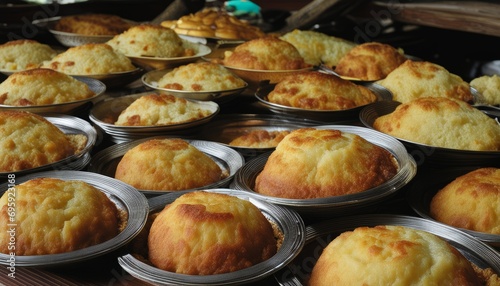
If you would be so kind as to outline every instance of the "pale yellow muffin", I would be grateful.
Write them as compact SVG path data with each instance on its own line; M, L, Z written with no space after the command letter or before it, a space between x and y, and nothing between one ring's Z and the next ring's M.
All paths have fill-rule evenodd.
M119 233L122 222L119 212L115 204L102 192L86 182L74 180L64 180L53 178L36 178L15 186L15 221L11 221L9 206L12 196L11 191L7 190L0 199L0 229L5 230L0 233L0 252L5 253L13 252L8 247L11 240L10 233L4 231L10 229L9 224L15 223L15 256L56 254L68 252L99 244L113 238Z
M173 139L152 139L144 142L127 151L124 156L120 159L115 172L115 178L131 185L139 189L150 190L169 190L173 191L197 188L217 182L224 178L226 175L213 159L184 140L172 138Z
M236 89L246 86L246 82L232 73L224 67L218 64L210 62L195 62L175 68L164 75L158 80L158 87L177 90L190 91L218 91Z
M57 55L57 51L45 44L40 43L34 40L24 39L19 40L13 40L0 45L0 69L10 71L19 71L31 68L39 67L43 62L51 59Z
M115 125L124 126L152 126L178 124L193 121L204 118L212 114L210 110L200 108L197 104L186 99L167 94L147 94L149 95L144 95L137 99L124 110L120 114L115 122Z
M36 68L14 73L0 84L0 104L15 106L32 106L56 104L72 102L92 98L95 94L86 84L64 73L49 69Z
M210 275L228 273L247 268L270 258L277 252L277 241L274 236L273 229L270 223L258 208L250 202L234 196L203 191L196 191L182 195L163 209L155 219L151 227L148 239L149 259L153 265L161 269L182 274L197 275Z
M481 168L458 177L454 180L438 191L432 199L430 206L430 215L435 219L449 225L470 230L493 234L500 234L500 169L496 168Z
M396 68L406 61L406 58L401 50L397 49L391 45L377 42L368 42L356 46L349 50L338 62L335 68L335 71L342 76L370 81L379 80L384 78Z
M59 19L54 26L54 30L70 33L95 36L102 35L112 36L123 32L134 25L130 22L116 15L106 14L81 14L79 15L74 15L64 16Z
M239 45L232 51L226 51L222 61L225 66L242 69L261 70L295 70L310 67L304 60L297 49L293 45L288 42L275 37L268 36L268 37L259 38L248 41Z
M53 69L71 75L96 75L125 72L134 70L137 68L132 64L131 60L124 55L115 51L108 44L97 44L91 43L78 46L72 47L54 57L49 61L45 61L41 67Z
M166 20L161 22L162 26L173 29L179 34L198 37L217 38L225 39L248 40L265 36L265 34L260 28L251 25L247 22L221 11L207 8L191 14L185 15L176 20Z
M128 56L137 57L150 57L167 58L180 57L194 55L195 52L190 48L186 48L183 41L174 30L159 25L147 24L141 24L132 27L124 32L115 36L107 42L113 49Z
M229 145L234 146L240 147L255 148L271 148L276 147L281 140L292 131L287 130L279 131L270 131L259 129L249 131L233 139L229 143Z
M268 101L274 103L287 106L312 110L342 110L349 109L369 104L377 100L376 95L367 88L336 76L319 72L312 71L292 74L285 77L277 83L273 90L268 95Z
M470 86L474 88L479 92L480 92L486 104L495 105L500 105L500 76L495 74L490 76L486 75L475 78L470 82Z
M11 172L24 170L33 168L56 162L78 153L85 147L87 140L86 136L77 134L73 135L69 134L65 134L58 128L42 116L27 112L17 111L2 111L0 114L0 172Z
M417 61L407 60L402 64L391 72L386 78L377 82L391 91L393 96L393 100L403 103L406 103L412 100L423 97L443 97L459 99L468 102L472 102L473 98L469 84L459 76L451 73L442 66L426 61Z
M357 135L336 130L308 128L301 128L293 131L283 138L269 157L263 169L256 178L254 191L269 196L294 199L309 199L358 193L385 183L397 173L398 167L396 160L390 152L381 147L376 145Z
M302 30L296 29L281 36L280 38L294 45L304 59L307 64L316 65L324 64L330 67L336 66L342 57L344 57L356 44L353 42L337 37L328 35L320 32L309 30Z
M398 138L421 144L452 149L478 151L496 151L500 150L500 125L493 119L463 101L444 97L423 97L400 105L391 113L378 117L373 124L374 129Z
M440 237L424 231L402 226L381 225L374 227L359 227L351 231L344 232L338 236L326 246L313 269L308 285L312 286L329 285L391 285L396 286L419 285L462 286L484 285L474 270L470 262L456 249Z

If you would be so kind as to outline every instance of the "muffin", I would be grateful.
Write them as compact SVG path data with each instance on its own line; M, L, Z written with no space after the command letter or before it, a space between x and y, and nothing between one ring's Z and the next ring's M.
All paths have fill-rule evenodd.
M304 60L297 49L290 43L275 37L270 36L251 40L239 45L232 51L226 51L224 55L223 65L234 68L257 70L296 70L311 67Z
M254 190L262 194L275 197L295 199L305 199L320 198L358 193L385 183L397 173L398 165L392 154L383 148L372 143L357 135L336 130L308 128L301 128L293 131L283 139L269 157L263 169L256 177Z
M270 223L258 208L250 202L234 196L203 191L196 191L182 195L163 209L155 219L151 227L148 239L149 259L154 266L167 271L191 275L212 275L232 272L247 268L270 258L277 252L277 241L274 236L273 229Z
M36 68L14 73L0 84L0 104L15 106L34 106L56 104L66 103L88 99L96 94L84 83L68 75L51 69Z
M14 172L38 167L59 161L82 151L87 143L87 137L81 134L66 134L42 116L27 112L19 111L1 111L0 116L0 172Z
M250 148L272 148L276 147L281 140L292 131L287 130L279 131L271 131L258 129L249 131L232 139L229 143L230 146Z
M133 26L133 24L116 15L104 14L82 14L80 15L75 15L63 16L55 23L54 30L70 33L92 36L113 36L121 33Z
M438 191L431 200L430 209L430 215L436 220L455 227L481 232L500 235L500 169L496 168L480 168L458 177Z
M398 106L393 112L376 118L373 124L374 129L398 138L430 146L462 150L479 151L496 151L500 150L500 126L496 121L477 109L471 106L463 101L444 97L423 97Z
M148 190L168 190L173 191L197 188L217 182L227 176L213 159L184 140L172 138L170 139L152 139L139 144L126 152L117 165L114 177L139 189Z
M379 80L384 78L395 69L407 60L402 51L397 49L390 45L376 42L368 42L356 46L349 50L349 52L341 58L335 68L335 72L343 76L369 81Z
M72 181L53 178L36 178L15 186L15 200L16 204L15 219L15 238L15 256L56 254L78 250L104 242L114 237L120 232L122 223L119 211L114 203L102 192L93 186L85 182L76 180ZM0 228L3 230L0 235L0 253L11 253L8 247L11 240L10 233L6 231L12 223L9 208L12 191L7 190L0 199Z
M39 67L43 62L51 59L57 55L56 51L48 45L40 43L34 40L24 39L19 40L12 40L0 45L0 69L10 71L19 71L31 68Z
M124 32L115 36L110 40L107 43L115 50L130 57L149 57L168 58L190 56L194 55L195 51L191 48L186 48L183 41L174 30L159 25L149 24L141 24L132 27Z
M470 86L474 88L481 94L484 99L484 103L491 105L500 105L500 76L495 74L493 75L485 75L475 78L470 82Z
M172 29L178 34L198 37L226 39L243 40L249 40L265 36L265 34L260 28L251 25L247 22L239 19L236 17L220 11L211 9L204 9L194 13L185 15L176 20L166 20L161 22L162 26Z
M203 109L193 102L190 101L183 98L179 98L168 94L146 94L137 99L124 110L120 114L114 124L120 126L155 126L177 124L189 122L204 118L212 114L210 110Z
M308 285L314 286L325 285L332 285L333 280L335 285L449 285L484 285L471 264L458 250L444 240L433 234L408 227L387 225L372 227L359 227L351 231L344 232L338 236L326 246L313 269Z
M343 110L365 105L373 102L377 100L377 96L367 88L363 86L355 84L347 80L342 79L337 76L313 71L308 72L296 73L287 76L277 83L273 90L267 96L269 102L292 107L313 110Z
M316 65L324 64L330 67L336 66L342 57L344 57L356 44L347 40L325 34L320 32L309 30L302 30L296 29L281 36L280 39L284 40L295 46L307 64Z
M393 95L393 100L403 103L406 103L412 100L423 97L442 97L458 99L467 102L472 102L473 98L469 84L457 75L451 73L442 66L426 61L417 61L407 60L402 64L391 72L387 77L378 83L391 91Z
M108 44L97 44L91 43L69 48L50 60L43 63L41 67L55 70L72 75L96 75L125 72L135 70L136 68L128 58L122 54L115 52Z
M158 87L177 90L190 91L216 91L236 89L246 86L246 82L232 73L224 67L218 64L210 62L197 62L177 67L163 75L158 81Z

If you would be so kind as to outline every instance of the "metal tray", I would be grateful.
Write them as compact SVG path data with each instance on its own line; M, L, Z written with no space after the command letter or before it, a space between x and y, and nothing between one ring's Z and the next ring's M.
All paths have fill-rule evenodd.
M486 165L494 166L499 164L500 160L500 151L479 151L461 150L437 147L418 143L403 139L397 138L400 141L405 145L409 152L414 158L419 166L421 165L438 166L473 166ZM362 124L367 127L373 129L373 122L379 117L393 112L400 103L395 101L380 101L367 106L361 110L359 117Z
M271 111L275 113L300 117L320 121L329 122L353 120L357 120L359 116L359 113L366 105L344 110L313 110L287 106L270 102L268 101L267 96L274 88L276 84L261 84L255 95L259 102ZM377 101L392 101L392 93L384 87L375 83L366 82L361 84L371 90L377 97Z
M440 237L448 242L465 256L467 259L481 268L490 268L497 273L500 273L500 256L494 249L464 232L458 230L442 224L416 217L397 215L374 214L370 215L352 216L328 220L310 225L306 226L306 243L301 254L293 261L284 268L274 275L279 284L283 286L302 285L306 285L308 277L323 248L332 240L341 233L346 231L350 231L358 227L373 227L379 225L396 225L409 227L431 233ZM313 251L305 252L306 249Z
M133 276L141 280L158 285L234 285L255 282L271 275L286 266L286 264L293 260L302 249L304 242L305 228L304 223L299 215L292 210L264 202L243 191L227 189L211 189L205 191L227 194L249 201L259 208L262 212L269 220L277 225L279 229L284 235L284 240L281 247L275 255L267 260L247 268L229 273L202 276L179 274L162 270L138 260L132 254L127 254L118 258L119 264L129 273ZM163 209L165 205L172 202L178 197L185 193L181 191L168 194L149 199L150 213L154 213Z
M198 140L193 140L183 139L193 146L213 159L225 174L226 172L228 176L221 180L212 184L200 187L195 189L227 187L232 180L235 174L244 164L245 160L241 154L234 150L221 144L214 142ZM113 145L99 152L92 157L88 167L89 171L94 172L114 178L117 165L125 153L132 148L142 143L152 139L159 139L168 137L151 137L147 138ZM166 190L162 191L158 190L138 190L148 196L154 196L177 191Z
M40 172L20 177L16 177L16 185L34 178L48 177L65 180L80 180L90 184L102 191L116 204L119 209L125 211L128 216L125 228L115 237L102 243L85 248L69 252L56 254L45 255L15 256L15 262L16 266L63 267L98 257L116 250L124 246L132 240L142 229L146 223L148 212L148 201L144 196L134 188L119 181L99 174L81 171L73 171L64 170L60 171L52 171ZM9 255L0 253L0 264L9 265ZM3 183L0 187L2 193L8 189L8 183Z
M254 191L255 179L264 167L271 152L265 153L249 161L237 172L233 181L231 184L231 188L252 192L256 197L268 202L289 207L296 210L302 215L313 218L319 218L323 219L348 214L358 214L365 211L371 207L390 197L411 181L416 174L417 168L415 161L411 158L402 144L394 138L379 132L364 127L335 125L326 125L314 127L320 129L334 129L348 133L357 134L372 143L384 148L393 154L398 162L399 168L398 173L392 178L386 182L374 188L353 194L323 198L309 199L292 199L273 197L260 194Z

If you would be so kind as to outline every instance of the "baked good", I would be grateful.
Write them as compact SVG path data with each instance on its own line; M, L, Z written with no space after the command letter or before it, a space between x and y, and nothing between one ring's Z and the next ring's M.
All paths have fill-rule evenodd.
M369 42L367 43L359 44L348 51L338 62L334 71L343 76L370 81L383 79L391 72L407 60L402 51L397 49L390 45L377 42Z
M155 219L151 227L148 239L149 259L154 266L167 271L192 275L212 275L232 272L250 267L271 257L277 252L277 241L274 236L273 229L270 223L258 208L250 202L231 195L202 191L185 193L163 209Z
M255 129L247 132L234 138L230 141L228 145L233 146L251 148L272 148L276 147L281 140L292 131L287 130L277 131L271 131L259 129Z
M183 41L174 30L159 25L149 24L141 24L132 27L124 32L115 36L107 42L114 50L131 57L148 57L171 58L176 57L191 56L195 54L195 51L190 47L186 47Z
M57 52L49 46L38 42L34 40L24 39L19 40L12 40L0 45L0 69L10 71L19 71L31 68L39 67L43 62L51 59L58 54Z
M168 139L152 139L141 143L126 152L117 165L114 177L139 189L152 190L169 190L173 191L197 188L217 182L225 177L226 175L213 159L183 139L170 138Z
M11 172L24 170L33 168L56 162L72 155L80 153L87 143L87 139L85 135L79 134L66 134L42 116L28 112L20 111L0 111L0 172Z
M402 64L391 72L387 77L378 83L391 91L393 95L393 100L398 102L405 103L420 97L445 97L459 99L468 102L472 102L473 98L471 93L469 84L457 75L451 73L442 66L426 61L419 61L407 60Z
M68 252L99 244L116 236L121 229L123 223L116 205L102 192L93 186L85 182L76 180L63 180L55 178L44 177L33 179L15 186L15 202L16 206L15 213L15 256L55 254ZM12 224L9 207L12 196L12 191L7 190L0 199L0 227L5 230L11 229L8 225ZM3 231L0 235L0 253L11 253L9 246L12 241L10 232Z
M357 193L364 191L382 184L394 176L398 170L397 162L391 153L383 148L374 144L355 134L328 129L302 128L293 131L283 139L269 157L263 169L256 177L254 191L269 196L294 199L303 199L320 198Z
M327 285L354 285L450 285L483 285L470 263L460 252L447 242L434 234L404 226L381 225L374 227L359 227L351 231L343 232L327 245L324 249L312 271L308 285L314 286Z
M91 43L73 47L72 47L54 57L49 61L45 61L41 67L53 69L71 75L101 75L113 73L117 73L131 71L136 69L129 58L120 53L116 52L107 44L97 44Z
M115 125L124 126L152 126L178 124L193 121L204 118L212 114L210 110L200 108L194 102L168 94L157 94L154 93L150 94L144 95L137 99L124 110L120 114L115 122Z
M500 169L496 168L480 168L458 177L438 191L431 200L430 207L430 215L436 220L455 227L492 234L500 234Z
M295 70L310 67L304 60L297 49L291 44L276 37L269 36L267 37L259 38L248 41L236 46L233 51L226 51L224 55L223 64L228 67L255 70Z
M267 96L269 102L292 107L313 110L342 110L349 109L368 104L377 100L376 95L367 88L363 86L354 84L351 81L345 80L334 75L313 71L290 74L277 83L272 91Z
M177 90L194 91L218 91L236 89L246 86L246 82L232 73L224 67L218 64L210 62L195 62L175 68L164 75L158 80L158 87Z
M495 74L491 75L485 75L475 78L470 81L470 86L476 89L482 96L485 103L491 105L500 105L500 76Z
M374 129L401 139L435 147L476 151L496 151L500 150L500 125L493 119L463 101L449 98L439 97L424 97L400 105L391 113L376 118L373 124Z
M83 14L79 15L75 15L63 16L55 23L54 30L70 33L93 36L105 35L109 36L116 35L123 32L133 26L132 22L126 20L116 15L106 14Z
M92 98L95 94L86 84L66 74L51 69L36 68L14 73L0 84L0 104L15 106L24 106L57 104L77 101Z
M265 34L261 29L222 11L206 8L194 13L182 16L177 20L166 20L161 22L162 26L172 29L179 34L198 37L216 38L225 39L249 40L265 36Z
M294 30L283 35L279 38L293 44L307 63L313 65L317 65L324 64L330 67L336 66L342 57L344 57L352 48L356 46L356 43L337 37L331 36L320 32L309 30L304 30L294 29Z

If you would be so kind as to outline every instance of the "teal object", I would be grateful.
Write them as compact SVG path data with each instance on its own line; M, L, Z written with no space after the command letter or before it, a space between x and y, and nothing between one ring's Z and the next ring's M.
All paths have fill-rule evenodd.
M226 9L235 15L242 14L259 14L261 10L260 6L250 1L246 0L234 0L232 1L226 1L225 3Z

